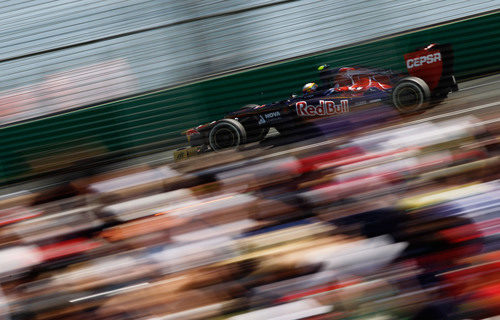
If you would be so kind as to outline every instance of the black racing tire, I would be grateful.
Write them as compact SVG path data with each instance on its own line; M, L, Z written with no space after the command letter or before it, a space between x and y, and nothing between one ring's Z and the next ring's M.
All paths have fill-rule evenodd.
M246 131L244 127L241 123L234 119L222 119L215 124L210 131L209 135L208 140L210 147L213 151L218 151L228 149L235 148L242 144L246 143L247 137Z
M430 96L431 96L429 88L425 81L417 77L406 77L401 80L394 88L392 92L392 101L395 108L402 114L409 114L421 111L429 105Z

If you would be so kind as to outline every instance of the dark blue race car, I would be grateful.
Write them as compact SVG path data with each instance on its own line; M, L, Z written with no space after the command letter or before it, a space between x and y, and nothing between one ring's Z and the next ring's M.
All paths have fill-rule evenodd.
M433 44L404 55L408 73L404 74L383 70L360 67L345 67L334 69L324 66L319 67L321 82L319 86L313 83L305 84L303 95L264 105L250 105L230 113L222 119L184 131L192 147L199 147L198 151L212 150L216 151L235 147L250 142L262 140L267 134L270 128L274 127L281 135L291 131L307 128L312 120L346 114L362 106L367 107L378 104L392 105L401 114L411 114L437 104L447 97L448 93L458 89L453 74L453 57L451 46ZM179 153L176 157L183 158L183 154Z

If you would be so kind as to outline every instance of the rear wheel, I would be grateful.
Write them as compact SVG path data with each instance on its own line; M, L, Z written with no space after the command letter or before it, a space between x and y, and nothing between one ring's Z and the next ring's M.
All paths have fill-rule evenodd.
M217 122L210 131L208 139L209 144L212 150L217 151L221 150L226 149L234 148L242 144L246 143L247 137L246 131L241 123L234 119L223 119Z
M392 101L394 106L400 113L407 114L417 112L423 110L428 106L430 95L430 89L423 79L415 77L408 77L401 80L394 88L392 94Z

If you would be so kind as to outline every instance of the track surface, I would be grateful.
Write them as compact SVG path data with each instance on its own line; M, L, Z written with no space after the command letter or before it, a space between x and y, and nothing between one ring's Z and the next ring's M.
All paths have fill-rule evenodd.
M398 121L383 126L374 131L428 121L448 120L454 118L470 115L474 116L486 124L497 123L500 121L500 90L497 89L500 85L500 74L470 80L459 84L459 91L451 94L444 102L435 107L417 115L408 116ZM130 160L112 164L106 167L105 170L113 170L118 168L135 166L143 164L157 165L169 163L173 162L173 151L167 151ZM62 183L71 179L69 176L58 176L17 184L3 189L0 196L24 190L32 190ZM277 148L267 147L266 154L286 153L291 151L295 148L304 149L309 147L306 143L301 146L290 145L286 147ZM276 132L271 131L268 137L276 136Z

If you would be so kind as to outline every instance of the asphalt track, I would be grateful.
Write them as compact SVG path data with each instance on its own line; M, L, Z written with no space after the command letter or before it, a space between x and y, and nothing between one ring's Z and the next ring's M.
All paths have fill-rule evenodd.
M397 127L429 121L439 121L471 115L479 119L481 123L500 127L500 73L459 83L459 91L450 94L445 101L433 108L427 110L420 114L402 117L396 120L364 132L385 130L389 128ZM108 165L103 171L109 171L121 168L147 164L155 166L173 162L173 150L140 157ZM298 142L294 142L286 145L274 146L273 143L254 144L244 148L257 148L264 151L267 157L275 156L315 147L322 144L327 144L328 141L317 141L310 143ZM66 176L55 176L53 177L17 184L3 189L0 196L23 190L33 190L62 183L71 179ZM272 129L266 139L270 141L279 135Z

